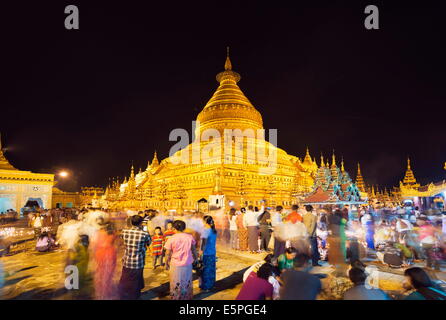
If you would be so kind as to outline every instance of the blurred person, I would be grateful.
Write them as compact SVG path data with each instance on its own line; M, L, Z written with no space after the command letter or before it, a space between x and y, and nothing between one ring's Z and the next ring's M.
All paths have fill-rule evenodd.
M229 214L229 219L230 227L229 225L230 237L230 245L231 249L237 250L239 248L238 243L238 237L237 218L236 210L235 208L231 208Z
M262 205L261 211L255 212L253 206L249 205L245 215L244 216L243 221L244 227L246 227L248 231L248 243L249 249L251 253L259 253L259 242L258 244L259 236L259 224L258 219L259 215L264 212L264 206Z
M320 266L319 261L320 257L318 249L318 243L316 234L317 222L317 216L313 212L313 207L310 205L306 205L305 208L306 211L303 216L303 222L307 230L308 235L311 248L311 252L312 264L314 266Z
M347 219L345 219L343 215L341 210L337 209L335 212L335 214L341 217L340 230L339 228L340 238L341 252L343 256L344 262L346 259L346 240L347 240L345 231L347 223Z
M374 250L375 250L374 238L375 232L375 227L373 219L368 219L365 224L367 249L368 248Z
M325 210L321 210L317 224L317 228L316 233L318 241L318 248L320 259L321 260L326 261L327 259L328 254L327 241L328 235L329 233L327 225L327 216Z
M0 297L2 297L2 292L4 285L5 281L3 265L1 261L0 262Z
M39 252L47 252L51 250L55 244L55 240L52 237L48 232L43 232L38 236L36 244L36 250Z
M32 223L32 225L34 229L35 237L37 237L39 236L41 232L41 228L43 227L43 219L41 215L42 214L37 213L36 214L33 218Z
M294 224L291 220L287 220L280 224L280 228L276 228L277 236L287 243L284 245L287 247L293 247L297 249L301 253L309 253L309 249L308 236L307 230L304 224L296 219Z
M205 224L203 218L199 213L200 212L194 212L192 216L189 220L187 225L186 226L188 229L193 230L192 235L193 235L196 242L196 246L198 249L201 245L201 236L203 233L205 228Z
M442 214L442 231L443 237L446 237L446 214Z
M349 219L350 215L349 205L344 205L342 209L341 208L342 216L346 221L347 221L351 220Z
M366 226L367 222L373 219L371 214L368 212L364 212L364 213L360 219L360 221L364 228L366 228Z
M69 249L68 253L66 266L76 266L78 271L79 283L79 290L71 290L73 294L74 298L82 299L86 299L91 298L91 276L88 271L89 263L90 259L89 246L89 239L88 235L80 235L74 247Z
M366 257L366 253L363 247L355 236L348 241L347 254L347 259L348 259L350 263L354 261L359 260L365 257Z
M379 251L381 247L385 247L386 242L391 241L394 237L394 232L387 222L386 220L382 220L379 226L375 225L375 232L374 236L375 244L375 249Z
M149 210L144 212L142 225L143 231L144 231L148 232L151 236L154 234L154 230L152 221L151 221L153 217L151 214L151 210L149 208Z
M270 224L271 222L271 215L269 211L265 209L263 213L259 215L258 220L259 224L260 240L260 250L267 252L269 251L269 244L271 236Z
M413 227L411 223L407 220L406 220L399 217L398 216L396 224L396 228L398 240L404 240L408 232L409 231L413 229Z
M121 237L123 241L125 248L123 259L123 265L122 272L119 284L119 288L120 298L125 300L140 299L141 291L144 287L144 283L143 272L145 264L146 250L151 243L151 238L148 232L142 230L142 224L143 218L138 215L133 215L130 219L132 227L127 229L122 230Z
M432 224L428 222L427 218L421 217L417 221L419 228L418 232L419 236L419 239L422 249L424 255L426 260L426 266L429 268L434 268L440 271L440 266L439 259L437 259L435 250L439 241L438 233L435 228Z
M389 296L383 291L381 289L369 288L364 284L367 278L365 271L360 268L353 267L349 271L349 277L354 286L346 291L344 294L344 300L391 300Z
M413 267L405 270L404 274L406 278L406 282L404 285L407 290L415 290L405 297L405 300L446 300L446 293L430 279L429 275L421 268L417 267Z
M33 225L35 214L34 212L29 212L27 215L27 226L31 228L33 227ZM5 216L4 213L1 213L0 217L1 217L0 219L4 219L4 216ZM0 223L4 223L4 220L2 221L0 221Z
M200 278L200 289L205 292L211 290L214 286L216 278L216 249L217 231L215 227L215 224L211 216L207 216L204 221L205 223L205 228L202 235L202 244L201 257L203 264L203 269Z
M420 215L420 211L418 206L416 206L414 210L414 214L417 219Z
M42 213L42 227L50 227L52 224L52 220L51 215L49 210L47 210Z
M288 269L282 273L280 278L283 285L280 292L280 300L316 300L317 296L321 292L322 286L320 279L316 276L311 274L308 272L311 267L309 263L310 258L307 254L301 253L295 257L292 269Z
M57 230L56 239L56 245L60 245L64 248L69 250L74 248L79 239L80 232L79 231L81 222L76 220L72 219L60 225Z
M239 216L238 214L236 219L237 229L237 233L239 242L238 249L242 251L247 251L248 249L248 230L244 224L245 208L241 208L241 209Z
M293 211L285 217L284 222L280 225L279 232L280 236L284 240L288 242L285 246L290 246L296 248L298 252L303 253L309 253L308 234L306 227L302 221L303 221L302 215L298 211L299 205L292 205Z
M271 218L271 224L273 229L274 243L274 257L277 259L280 255L284 253L286 248L286 240L281 238L280 236L282 232L281 233L279 229L282 227L282 213L283 207L281 206L276 206L276 209Z
M172 300L191 300L193 297L192 270L192 263L198 259L196 248L196 243L192 235L184 232L186 226L184 222L185 221L177 220L173 223L176 233L167 240L165 245L166 253L166 269L170 270L170 296Z
M95 266L94 280L95 292L95 300L109 300L116 297L116 289L113 282L113 278L116 268L117 258L116 237L114 227L110 222L106 222L104 219L100 219L99 224L101 226L96 235L93 242L92 249Z
M251 272L243 284L241 289L236 298L236 300L271 300L274 292L274 288L272 284L268 281L269 277L273 274L273 267L269 263L265 263L261 265L256 273Z
M336 269L338 274L341 273L345 263L344 255L342 251L341 240L341 223L342 217L339 212L330 212L327 218L329 234L327 240L329 248L328 251L328 259L329 263L333 265Z

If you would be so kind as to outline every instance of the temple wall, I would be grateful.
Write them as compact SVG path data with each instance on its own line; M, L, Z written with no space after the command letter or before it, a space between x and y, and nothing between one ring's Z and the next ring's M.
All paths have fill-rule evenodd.
M31 183L22 183L24 182L19 183L7 182L0 180L0 197L2 204L2 209L13 209L18 212L22 209L28 200L35 200L39 202L39 198L41 201L41 203L45 209L51 208L52 194L52 185L45 184ZM11 208L6 208L7 205L11 206Z

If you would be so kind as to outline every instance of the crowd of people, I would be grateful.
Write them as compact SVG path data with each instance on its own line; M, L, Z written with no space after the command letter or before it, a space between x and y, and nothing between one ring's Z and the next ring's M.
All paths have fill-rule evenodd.
M377 210L365 206L353 213L348 206L338 207L327 206L316 210L309 204L302 211L296 204L289 213L283 213L283 208L279 206L272 210L265 211L263 207L259 210L250 206L246 212L240 211L238 219L239 245L238 250L248 250L254 253L271 250L263 243L267 243L270 235L265 233L269 229L273 236L273 255L267 257L266 262L255 273L252 269L237 299L315 299L321 291L320 275L307 273L311 268L317 266L325 259L335 269L334 274L339 277L347 275L354 286L342 294L345 299L375 300L390 299L382 290L366 288L365 283L368 274L361 260L376 256L380 262L392 268L406 268L407 280L405 290L415 289L418 293L417 280L413 277L424 277L426 286L425 295L411 294L408 298L430 299L433 295L438 299L444 299L443 289L434 285L425 271L418 267L410 267L416 262L425 261L428 269L439 271L446 261L445 250L445 215L431 219L419 212L417 207L412 211L404 210L402 214L400 208L393 211L384 209ZM231 248L235 241L231 238ZM271 282L271 276L277 280ZM281 285L277 291L277 283Z
M19 215L16 211L12 209L9 209L4 212L0 212L0 225L5 224L7 224L18 220L19 216Z
M378 289L371 289L366 286L367 271L361 261L372 256L391 268L406 267L407 288L414 290L409 299L441 299L443 291L429 277L425 270L411 265L424 260L428 269L440 270L444 260L445 216L435 221L420 213L417 209L403 214L365 206L354 210L347 206L328 206L315 209L310 205L300 207L294 204L289 211L280 206L273 208L263 206L259 208L250 205L245 208L230 208L228 212L217 210L209 214L192 212L179 215L169 211L161 212L152 209L136 212L116 212L108 210L90 210L62 209L42 210L27 214L29 226L34 229L36 238L36 251L44 253L59 247L67 252L66 265L77 266L79 277L79 289L72 292L73 298L114 299L139 299L145 286L143 273L147 257L151 256L153 269L162 268L170 274L169 296L175 300L189 300L193 298L193 272L199 276L199 287L202 292L212 291L215 285L217 269L217 243L220 249L244 252L254 257L263 253L267 256L245 272L241 289L236 299L243 300L281 299L288 300L300 299L309 300L316 299L322 290L322 281L328 275L309 272L313 267L334 266L334 276L348 278L352 287L343 293L344 299L378 300L390 298L386 293ZM122 268L119 281L113 282L117 270L120 251L122 248Z

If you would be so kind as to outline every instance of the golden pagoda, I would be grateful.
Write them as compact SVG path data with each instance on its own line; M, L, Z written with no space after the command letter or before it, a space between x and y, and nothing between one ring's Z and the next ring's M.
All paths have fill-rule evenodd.
M435 182L430 182L429 184L421 186L416 180L410 164L410 158L407 161L407 167L406 171L405 176L398 189L398 196L403 200L411 200L415 203L413 204L424 208L429 209L425 206L433 201L436 202L443 202L443 207L446 202L446 180ZM446 171L446 163L444 167ZM424 201L420 200L424 197ZM426 201L427 198L430 201Z
M194 140L190 144L159 162L156 151L152 161L148 163L146 170L134 176L132 168L129 181L119 185L110 186L104 199L110 208L159 208L174 210L194 210L198 208L198 201L207 200L216 207L223 207L231 200L237 205L260 205L260 201L264 199L272 206L276 205L289 206L296 201L296 197L311 191L318 166L311 157L307 147L304 160L289 154L265 139L262 116L240 89L238 83L242 76L233 70L228 51L223 71L217 74L216 78L219 86L197 117ZM141 199L133 197L134 193L144 195Z
M410 159L408 157L407 162L407 167L406 171L405 176L402 183L404 186L409 187L416 188L420 186L417 182L413 173L410 163Z
M366 192L366 189L364 181L361 173L360 164L358 163L357 173L356 180L356 184L361 191L362 192Z

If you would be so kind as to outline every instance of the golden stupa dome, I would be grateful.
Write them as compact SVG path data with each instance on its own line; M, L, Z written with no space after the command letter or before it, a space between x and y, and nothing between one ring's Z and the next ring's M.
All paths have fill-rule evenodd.
M237 83L240 79L240 75L232 70L232 65L230 59L228 53L225 64L225 71L219 73L216 78L220 85L197 117L199 124L198 130L200 134L207 129L218 129L222 135L224 129L251 129L255 130L259 129L263 129L263 123L261 114L259 113L240 89Z

